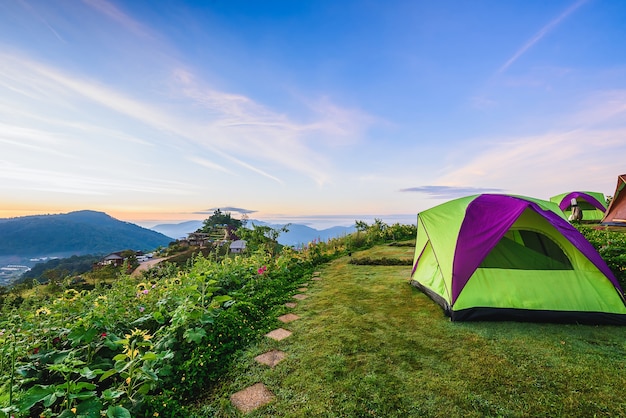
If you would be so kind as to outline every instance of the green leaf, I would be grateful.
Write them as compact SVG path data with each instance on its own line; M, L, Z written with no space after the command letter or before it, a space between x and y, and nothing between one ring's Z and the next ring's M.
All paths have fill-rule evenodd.
M57 393L52 393L44 398L43 403L44 407L48 407L55 403L58 398L57 395ZM61 392L60 395L61 397L63 394L63 392Z
M131 415L129 411L125 408L121 406L110 406L107 410L107 417L110 418L131 418Z
M212 302L216 303L217 304L221 304L232 299L232 297L228 295L220 295L222 296L217 296L213 298Z
M162 313L158 311L156 311L152 313L152 316L155 321L157 321L157 323L162 324L165 322L165 319Z
M81 342L87 344L91 342L98 333L98 330L94 328L86 329L81 326L75 328L68 334L67 338L71 341L73 346L78 346Z
M71 341L73 346L75 346L79 344L83 338L84 335L86 331L84 327L80 326L76 326L67 336L67 338Z
M88 379L92 379L96 377L96 373L87 367L85 367L80 371L80 375Z
M89 399L96 398L96 396L97 396L95 391L89 391L85 392L81 392L76 394L71 394L69 395L69 399L87 400Z
M99 380L101 382L111 376L117 373L117 370L115 369L110 369L102 374Z
M97 418L101 417L100 412L103 406L101 402L96 398L92 399L86 400L77 405L77 409L76 414L78 417L91 418Z
M141 317L132 322L131 323L132 326L137 326L141 325L145 322L153 319L153 315L152 314L148 314Z
M157 356L154 352L147 352L142 355L142 360L146 361L157 360L158 357Z
M122 361L126 359L126 354L119 354L115 356L114 355L113 360L117 362L118 361Z
M86 382L79 382L75 384L74 389L74 390L79 391L85 389L90 390L94 390L96 387L96 385L92 383Z
M46 386L40 385L35 385L29 389L19 401L18 403L18 407L22 412L26 412L36 404L55 392L56 390L55 386L47 385Z
M196 328L188 329L186 330L183 336L186 338L187 342L192 342L192 341L197 344L199 344L203 338L207 335L205 330L202 328L194 327Z
M125 391L114 390L109 388L103 391L102 394L103 399L107 401L111 401L118 398L123 395L124 395Z
M200 323L204 325L209 324L213 324L214 322L214 316L209 314L204 314L200 319Z

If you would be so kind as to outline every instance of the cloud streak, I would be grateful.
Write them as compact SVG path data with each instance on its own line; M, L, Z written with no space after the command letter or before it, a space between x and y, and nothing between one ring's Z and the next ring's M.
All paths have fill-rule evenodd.
M504 72L523 55L543 38L560 24L571 14L588 1L589 0L578 0L564 11L564 12L554 19L541 29L528 41L518 50L515 53L498 71L498 75Z
M13 92L42 104L53 101L77 110L81 100L86 99L95 104L113 110L122 116L136 120L151 128L174 135L175 140L197 145L222 159L280 184L285 182L276 175L260 167L259 162L263 161L308 176L321 186L329 180L328 157L305 145L308 137L355 136L363 124L357 123L363 116L327 103L319 121L313 123L299 124L290 121L286 116L277 114L244 96L221 92L193 83L194 77L186 71L183 78L178 71L175 77L180 83L178 93L188 100L185 106L202 105L206 111L198 115L189 116L168 112L157 103L147 103L124 94L111 87L67 73L26 58L1 52L0 57L6 64L4 70L0 69L0 84L10 85ZM215 164L208 164L206 159L197 159L193 161L211 169L226 172L228 168Z

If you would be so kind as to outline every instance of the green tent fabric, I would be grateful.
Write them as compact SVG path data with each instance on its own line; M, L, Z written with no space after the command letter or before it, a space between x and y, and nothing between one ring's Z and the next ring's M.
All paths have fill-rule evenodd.
M582 222L600 222L603 218L607 209L606 198L603 193L590 191L573 191L575 192L564 193L551 197L550 201L557 204L564 213L567 218L572 214L572 199L576 199L577 205L582 211Z
M562 212L555 203L521 196L483 194L452 200L418 214L416 244L411 283L443 307L444 311L454 321L485 320L506 320L598 324L626 324L626 306L623 292L611 271L594 248L565 218Z

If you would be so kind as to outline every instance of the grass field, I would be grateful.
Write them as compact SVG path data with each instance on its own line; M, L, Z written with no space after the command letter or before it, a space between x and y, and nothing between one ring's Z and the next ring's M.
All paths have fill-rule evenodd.
M501 323L452 323L443 314L441 308L409 284L410 266L364 266L348 264L349 257L343 257L324 266L321 270L322 281L312 281L307 292L310 298L299 302L293 312L302 318L286 325L276 321L276 325L293 331L293 335L279 342L266 339L242 354L215 392L207 394L196 409L197 416L236 417L241 415L228 401L231 394L257 382L263 382L276 397L271 403L245 416L254 417L615 417L626 416L624 389L626 385L626 328L610 326L586 326L505 322ZM353 255L353 257L378 257L413 258L414 247L379 246ZM272 349L284 350L288 357L273 369L255 362L254 357Z

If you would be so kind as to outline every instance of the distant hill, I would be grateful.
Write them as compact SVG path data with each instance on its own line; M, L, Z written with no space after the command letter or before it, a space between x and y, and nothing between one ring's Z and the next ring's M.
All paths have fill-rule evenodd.
M156 225L150 229L156 231L173 239L177 239L186 238L188 234L194 232L203 226L203 221L192 220L180 223L172 224L162 224Z
M102 212L85 210L62 214L30 216L0 219L0 257L5 258L13 256L26 257L54 256L67 257L74 255L97 254L105 254L126 249L149 251L161 246L167 246L172 240L168 237L155 231L130 223L118 220Z
M280 234L278 240L281 245L298 246L317 240L326 241L331 238L337 238L357 231L354 226L349 227L337 226L327 229L319 230L300 224L290 224L288 228L289 232ZM186 221L186 222L175 224L160 224L150 228L174 239L186 238L188 233L194 232L203 225L203 221ZM268 226L275 229L281 228L285 224L271 224L263 221L255 220L247 220L247 226L251 229L253 224L261 226Z

